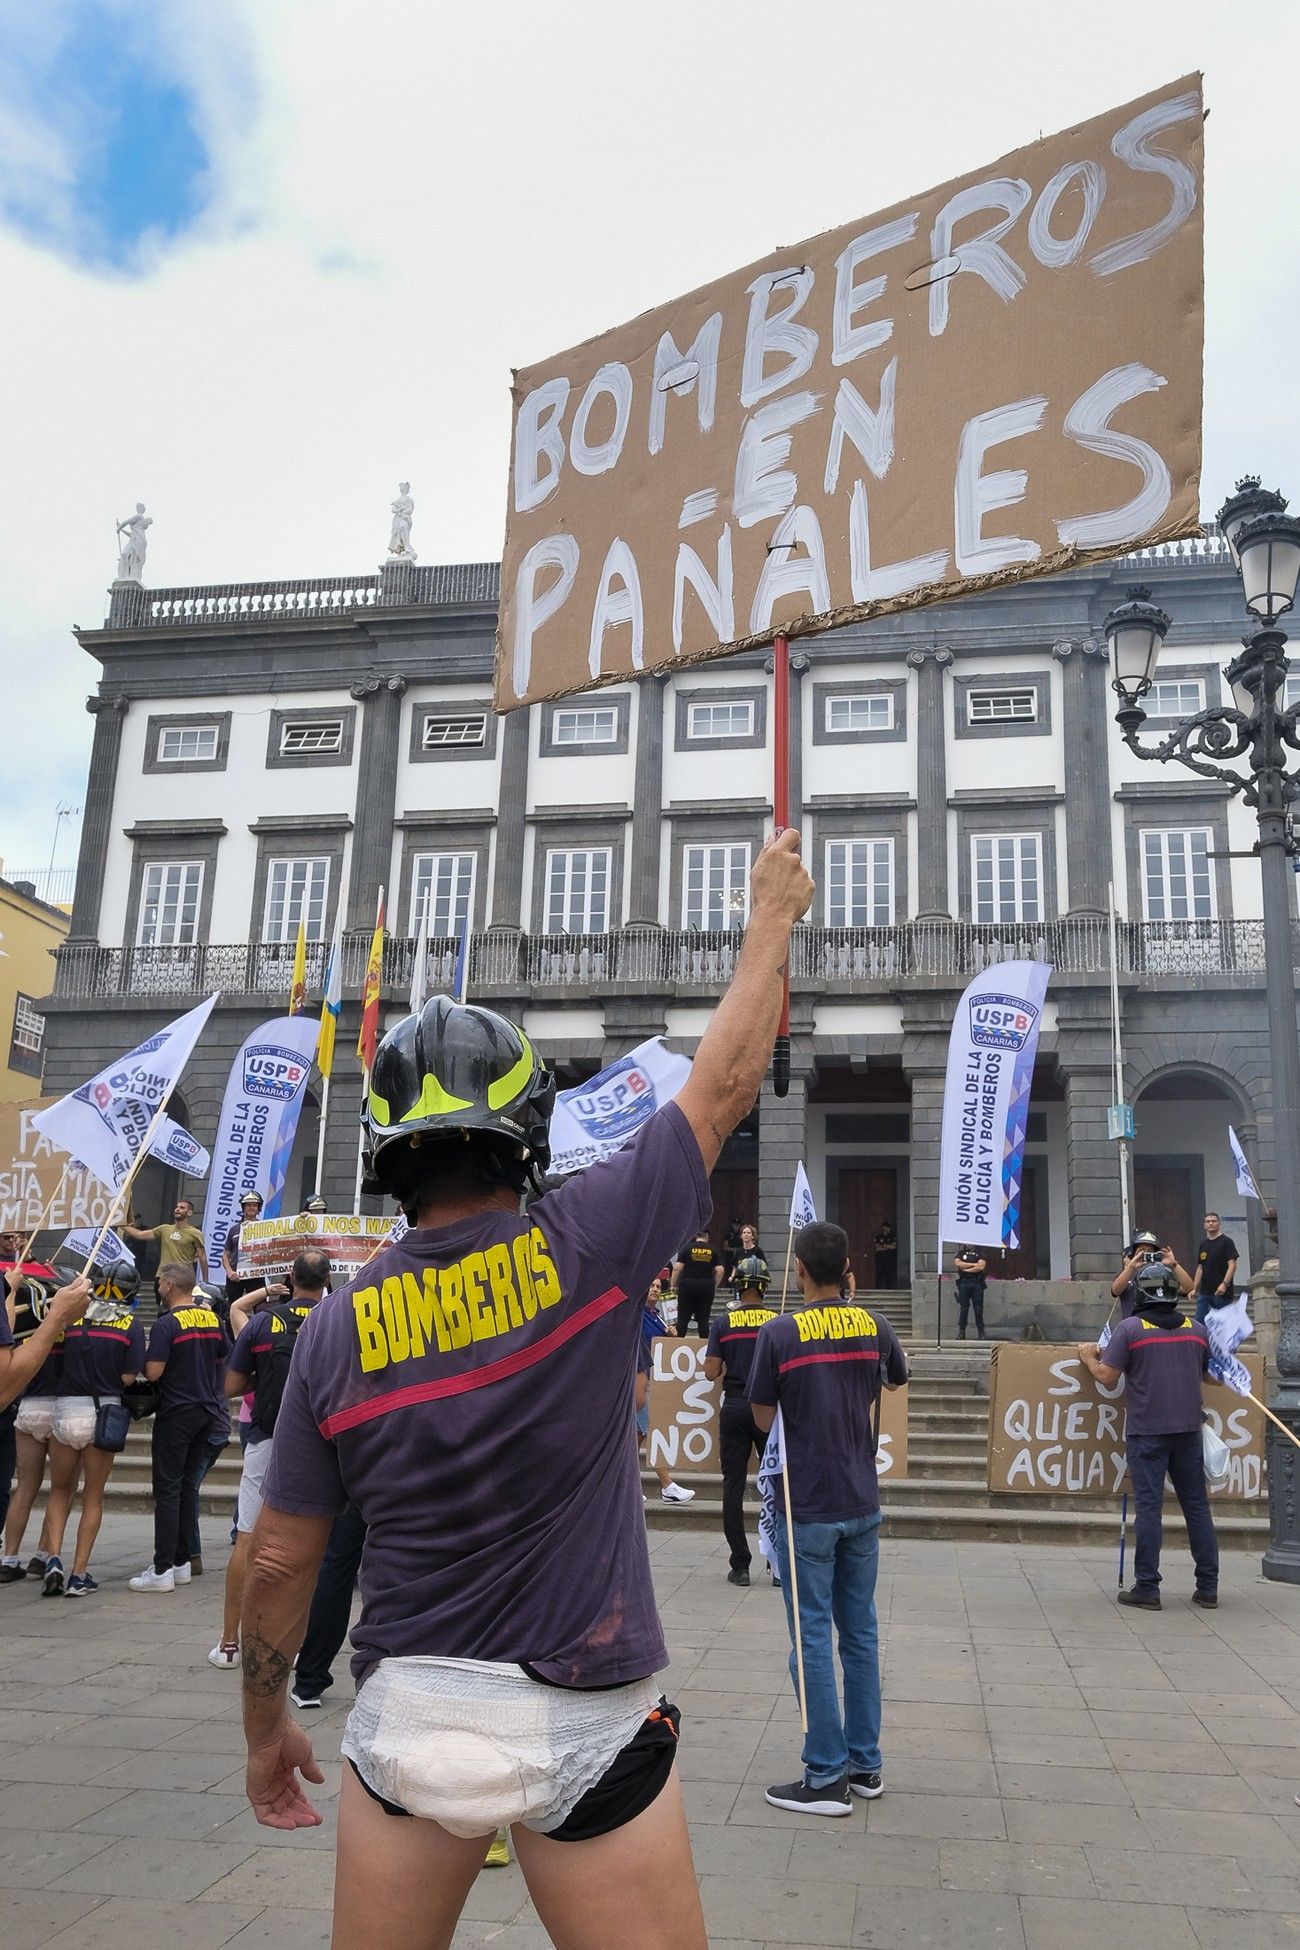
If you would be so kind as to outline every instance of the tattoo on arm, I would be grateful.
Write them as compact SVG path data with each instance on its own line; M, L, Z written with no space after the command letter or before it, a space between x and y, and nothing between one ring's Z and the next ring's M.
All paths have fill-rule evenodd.
M260 1633L255 1632L243 1639L242 1656L243 1684L245 1691L253 1697L271 1698L286 1684L291 1668L291 1661L275 1646Z

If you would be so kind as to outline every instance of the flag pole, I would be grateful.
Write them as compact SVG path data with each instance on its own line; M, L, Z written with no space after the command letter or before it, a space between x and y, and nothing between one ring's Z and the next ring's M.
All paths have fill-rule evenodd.
M321 1196L325 1158L325 1147L330 1091L330 1075L325 1075L322 1079L322 1092L318 1123L318 1142L314 1190L314 1196Z
M28 1258L36 1238L49 1221L53 1210L61 1195L73 1160L69 1157L63 1168L56 1188L45 1208L40 1220L29 1236L23 1250L15 1264L15 1269L19 1268Z
M175 1086L174 1078L168 1085L136 1152L122 1185L118 1188L110 1205L108 1215L95 1239L81 1271L84 1277L95 1262L104 1240L114 1224L128 1192L142 1164L151 1153L151 1146L161 1127L169 1100Z
M1300 1440L1290 1428L1270 1409L1252 1393L1244 1390L1246 1397L1300 1450Z
M790 795L789 791L790 745L789 717L790 663L788 636L779 633L774 639L774 741L773 800L774 834L782 832L790 823ZM788 1095L790 1078L790 949L788 947L782 970L783 991L780 1018L772 1056L772 1086L774 1097L784 1098Z
M1126 1546L1128 1503L1128 1492L1124 1491L1122 1498L1119 1546L1118 1587L1122 1591L1124 1583L1124 1570Z
M798 1700L802 1732L807 1736L808 1722L797 1570L797 1556L791 1498L788 1453L782 1438L782 1475L787 1538L788 1542L787 1565L790 1582L790 1600L793 1621Z
M793 1244L794 1229L792 1226L789 1231L782 1286L782 1292L780 1312L784 1313L786 1309Z

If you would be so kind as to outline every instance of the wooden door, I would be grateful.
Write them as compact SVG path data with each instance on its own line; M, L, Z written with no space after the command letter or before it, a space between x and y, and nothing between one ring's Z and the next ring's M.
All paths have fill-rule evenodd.
M759 1177L757 1170L725 1167L715 1168L711 1176L710 1187L713 1203L713 1215L710 1226L710 1239L715 1248L721 1250L733 1219L739 1224L758 1224ZM776 1255L772 1242L766 1242L765 1248L770 1262Z
M1155 1233L1162 1245L1171 1245L1179 1262L1190 1270L1200 1234L1193 1208L1190 1167L1178 1165L1150 1165L1138 1159L1134 1165L1134 1230L1149 1230Z
M1000 1253L993 1251L987 1253L989 1278L1034 1279L1039 1277L1038 1246L1038 1164L1026 1161L1023 1166L1019 1232L1020 1244L1016 1249Z
M870 1289L876 1285L874 1235L886 1219L898 1231L898 1173L896 1167L888 1165L871 1166L843 1166L838 1169L836 1189L836 1221L848 1234L850 1263L859 1288Z

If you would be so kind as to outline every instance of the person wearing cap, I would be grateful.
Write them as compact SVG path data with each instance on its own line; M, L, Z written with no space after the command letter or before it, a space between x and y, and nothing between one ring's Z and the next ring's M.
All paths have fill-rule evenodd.
M1206 1486L1202 1444L1203 1384L1220 1385L1209 1372L1209 1344L1205 1326L1179 1310L1180 1284L1173 1269L1159 1262L1144 1264L1135 1275L1138 1311L1120 1321L1104 1344L1080 1343L1078 1353L1096 1380L1107 1388L1126 1378L1126 1450L1136 1512L1133 1586L1117 1592L1120 1605L1160 1611L1162 1514L1166 1476L1171 1481L1184 1518L1195 1567L1193 1602L1205 1608L1216 1608L1219 1568L1217 1540Z
M744 1392L760 1328L776 1315L765 1301L770 1275L766 1259L756 1251L738 1258L734 1271L735 1297L727 1309L712 1320L703 1371L710 1381L722 1380L723 1392L719 1413L719 1443L723 1485L723 1529L729 1552L728 1582L740 1587L749 1586L751 1558L743 1507L751 1454L761 1459L766 1439L760 1431Z
M363 1117L367 1188L395 1197L411 1225L315 1309L299 1334L277 1424L241 1619L248 1795L259 1821L282 1829L319 1823L303 1783L322 1780L305 1732L286 1717L287 1684L331 1522L350 1497L367 1523L353 1666L358 1696L344 1732L333 1950L369 1950L381 1914L385 1950L445 1950L495 1829L512 1826L517 1858L544 1926L557 1944L624 1943L634 1915L637 1950L705 1950L706 1936L675 1762L678 1716L654 1678L668 1663L652 1587L634 1432L634 1380L645 1290L679 1241L709 1220L709 1176L725 1140L754 1102L773 1047L791 931L813 897L793 830L768 841L752 869L750 918L732 981L701 1040L688 1081L618 1152L520 1207L547 1164L555 1083L522 1031L492 1010L439 997L389 1030L376 1052Z
M1178 1262L1172 1248L1162 1245L1153 1231L1137 1231L1125 1256L1123 1265L1111 1284L1112 1297L1120 1301L1120 1317L1126 1319L1133 1315L1139 1303L1138 1275L1146 1267L1157 1265L1169 1271L1181 1294L1190 1295L1193 1290L1193 1279Z

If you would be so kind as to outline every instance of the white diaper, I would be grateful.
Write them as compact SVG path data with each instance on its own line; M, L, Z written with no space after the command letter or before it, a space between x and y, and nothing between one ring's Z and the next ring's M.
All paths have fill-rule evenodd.
M376 1795L463 1838L484 1835L518 1822L545 1834L559 1827L657 1706L661 1689L651 1677L609 1690L589 1691L555 1688L533 1681L516 1665L438 1658L394 1658L381 1661L365 1681L346 1724L341 1751Z

